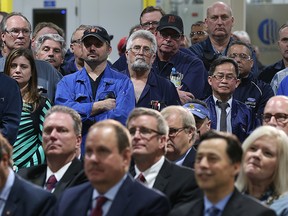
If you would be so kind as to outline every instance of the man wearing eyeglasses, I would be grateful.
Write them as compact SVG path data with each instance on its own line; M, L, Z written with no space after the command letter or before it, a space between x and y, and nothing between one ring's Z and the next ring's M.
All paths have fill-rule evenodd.
M264 109L264 113L262 118L263 120L263 125L269 125L278 128L282 130L288 135L288 97L283 95L278 95L272 97L268 100Z
M165 157L176 164L181 166L185 166L190 168L194 168L195 157L196 155L196 150L193 145L194 145L196 138L196 127L195 120L191 112L188 111L184 108L180 106L171 106L164 108L161 112L162 115L167 122L169 127L168 139L167 144L167 151Z
M161 114L156 110L145 108L135 108L130 114L127 121L127 127L132 137L132 154L135 164L132 164L130 168L130 173L137 179L142 182L150 188L154 188L159 190L167 196L170 202L172 207L196 198L199 196L198 188L195 182L194 174L193 170L185 167L181 167L164 158L166 152L168 133L169 129L167 123Z
M226 131L232 133L237 136L242 143L245 139L251 132L254 128L254 123L251 111L249 107L241 102L233 98L233 94L235 90L238 86L240 81L238 80L239 72L238 65L233 59L225 57L220 57L213 61L211 65L209 73L208 81L212 89L212 95L208 97L205 101L207 104L210 112L211 122L211 128L222 131Z
M159 110L159 111L165 107L171 105L180 105L180 100L178 94L174 85L168 80L164 78L159 76L151 71L152 65L155 58L157 47L155 36L151 32L144 30L138 30L132 34L129 38L127 42L126 49L126 54L128 66L128 70L124 72L130 77L134 87L136 107L142 107L153 108Z
M205 23L206 22L200 21L197 22L192 24L191 27L191 31L190 36L191 44L195 44L202 41L206 40L208 36L207 31L207 27Z
M251 68L254 63L253 59L251 57L251 53L252 55L251 49L248 44L240 41L233 41L228 49L227 55L238 63L240 83L233 93L234 98L244 103L251 108L253 116L255 120L255 126L261 125L262 121L261 117L266 103L274 94L272 87L268 84L255 78L251 72Z
M178 15L168 14L161 18L159 25L155 34L158 48L156 58L153 64L153 70L158 74L166 78L170 79L170 75L173 67L180 73L183 75L183 79L181 81L181 86L177 88L180 99L183 104L187 103L193 98L203 98L205 94L203 94L207 77L207 73L201 60L180 50L181 40L183 40L183 36L184 32L182 19Z
M20 13L12 12L6 17L2 20L1 25L1 35L4 46L5 53L3 58L0 58L0 71L4 70L5 61L7 56L13 49L20 48L29 48L30 43L31 25L27 18ZM61 73L52 66L47 62L39 60L35 60L38 78L38 88L41 93L46 96L52 101L54 101L56 86L59 81L62 77Z
M55 104L67 106L77 111L81 116L83 125L82 132L82 136L81 153L84 154L85 148L85 140L89 127L96 122L107 119L113 119L125 124L128 115L135 106L135 96L132 82L127 76L112 69L107 62L107 59L112 50L110 42L110 37L106 30L100 26L93 26L86 30L85 30L81 39L81 44L83 52L84 63L84 67L75 73L64 76L58 84L55 99Z

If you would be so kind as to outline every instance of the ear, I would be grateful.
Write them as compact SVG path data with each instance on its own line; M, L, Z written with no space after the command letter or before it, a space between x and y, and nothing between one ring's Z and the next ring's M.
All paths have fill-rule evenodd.
M234 172L234 176L237 176L239 174L241 166L241 163L234 163L233 166Z
M77 135L79 136L76 136L76 143L75 147L76 149L80 148L82 140L82 136L81 135Z
M124 149L121 154L123 159L123 162L126 168L129 168L131 159L131 153L132 155L131 150L131 149L132 148L128 147Z
M233 15L231 19L232 21L232 28L234 25L234 19Z
M210 76L208 76L208 82L211 87L212 84L212 77Z
M70 45L70 50L73 54L74 52L74 47L71 43Z
M110 55L112 51L112 47L107 45L108 47L108 55Z
M161 149L165 149L166 152L167 140L168 142L168 136L164 135L160 135L162 136L159 136L158 140L159 138L159 148Z
M238 87L240 83L240 79L237 79L236 82L235 87L236 85L236 89Z

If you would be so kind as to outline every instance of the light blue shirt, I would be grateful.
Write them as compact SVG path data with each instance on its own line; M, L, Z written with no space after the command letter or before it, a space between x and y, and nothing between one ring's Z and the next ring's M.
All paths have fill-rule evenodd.
M111 188L104 194L99 194L99 192L95 189L93 190L92 201L92 207L89 212L88 210L87 216L90 216L93 209L96 207L97 201L98 196L105 196L108 200L103 204L102 208L102 212L103 212L102 216L106 216L111 206L114 199L118 192L118 191L127 177L127 174L125 174L121 180L115 185Z
M205 195L204 198L204 212L203 216L209 216L208 214L208 210L213 206L220 210L220 211L217 216L221 216L226 205L230 198L232 194L233 193L230 193L217 203L215 204L211 203Z
M5 204L7 200L11 190L14 183L15 178L15 174L11 168L7 168L9 169L9 173L8 177L4 186L0 192L0 214L1 216L4 209L5 205Z

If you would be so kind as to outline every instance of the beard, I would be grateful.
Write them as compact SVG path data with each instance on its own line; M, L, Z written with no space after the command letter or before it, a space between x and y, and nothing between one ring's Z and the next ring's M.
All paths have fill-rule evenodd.
M149 70L150 69L150 65L146 63L144 59L140 58L139 58L135 60L131 65L132 70L136 72L145 72Z

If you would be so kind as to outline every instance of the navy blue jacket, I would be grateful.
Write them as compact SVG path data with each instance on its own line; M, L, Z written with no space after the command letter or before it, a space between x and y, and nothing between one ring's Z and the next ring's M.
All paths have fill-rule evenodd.
M151 108L151 101L157 101L161 103L161 109L167 106L172 105L181 105L181 103L176 89L173 83L168 80L164 78L159 76L151 71L148 77L147 82L139 99L137 103L136 102L136 107L142 107ZM127 69L126 71L123 71L123 73L127 74L129 77L129 73Z
M161 216L166 216L169 212L170 208L169 203L166 197L161 193L155 190L151 190L142 184L133 179L129 174L122 184L119 189L107 213L107 216L150 216L154 215ZM57 204L53 215L62 216L80 216L88 215L87 213L91 208L93 188L90 182L88 182L68 189L64 192Z
M160 61L158 55L157 55L152 67L154 71L159 75L168 79L170 79L170 74L173 67L179 72L183 74L182 84L181 82L182 88L180 89L184 91L191 92L196 98L201 99L205 96L204 93L205 87L207 80L208 75L206 71L202 61L196 57L188 54L181 51L178 51L160 71L159 64Z
M252 116L251 111L246 105L239 101L232 98L231 117L232 133L237 136L240 141L243 142L252 131L254 128L254 122ZM213 99L213 96L211 94L205 101L207 104L210 112L211 122L211 128L216 130L217 126L217 116L215 108L215 103Z
M199 57L203 62L207 71L209 71L211 63L217 58L222 55L221 53L216 53L212 45L210 38L208 37L207 39L203 41L192 45L189 49ZM255 63L252 68L251 70L252 74L258 74L258 67L256 63L257 62L256 57L255 51L253 50L251 50L252 54L252 58ZM231 37L227 47L223 54L225 57L227 54L228 48L233 40L233 38Z
M261 115L263 114L264 108L266 104L270 97L274 96L274 93L271 86L268 84L260 80L258 80L250 73L248 77L246 78L241 78L241 82L239 86L235 89L235 91L233 95L233 98L238 100L246 104L252 110L253 118L255 118L256 122L256 126L259 126L261 123Z
M0 73L0 131L5 138L7 138L10 144L13 145L17 137L19 124L20 123L22 108L22 100L20 90L18 85L16 81L13 79L2 73Z
M285 66L283 60L281 60L273 64L269 65L266 67L264 69L260 74L258 78L258 79L263 81L269 84L270 84L275 74L281 70L285 69Z

